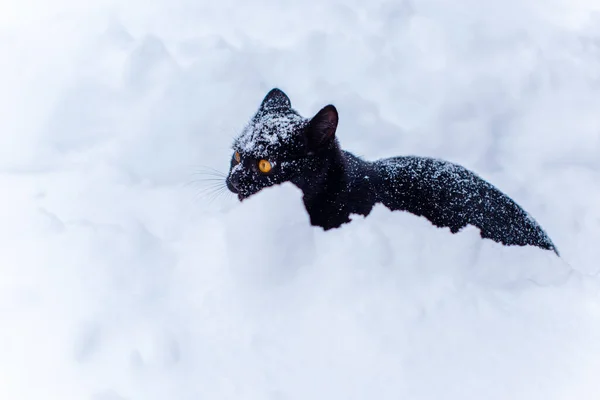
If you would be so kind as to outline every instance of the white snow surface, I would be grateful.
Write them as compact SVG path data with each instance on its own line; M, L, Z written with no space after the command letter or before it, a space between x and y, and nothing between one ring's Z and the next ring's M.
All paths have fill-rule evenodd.
M300 399L436 399L598 400L600 396L600 136L600 22L598 2L568 0L495 2L487 0L259 1L73 1L10 0L0 5L0 278L0 398L9 400ZM508 248L480 238L474 227L453 235L421 218L377 206L369 217L329 232L309 226L299 191L291 185L275 186L239 204L234 196L210 197L211 182L194 173L206 166L226 172L232 152L230 146L271 87L281 87L302 115L311 116L328 103L335 104L340 114L338 134L343 147L369 159L405 154L440 157L469 167L511 196L543 225L562 253L561 259L537 248Z

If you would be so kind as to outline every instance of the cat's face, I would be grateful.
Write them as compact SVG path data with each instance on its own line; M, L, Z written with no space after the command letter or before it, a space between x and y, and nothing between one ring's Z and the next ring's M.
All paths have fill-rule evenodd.
M229 173L226 179L227 186L230 191L237 194L240 201L267 187L289 181L306 171L314 161L315 154L332 140L337 126L337 113L333 106L328 106L310 120L302 117L292 107L289 99L280 89L273 89L267 94L258 111L233 144Z

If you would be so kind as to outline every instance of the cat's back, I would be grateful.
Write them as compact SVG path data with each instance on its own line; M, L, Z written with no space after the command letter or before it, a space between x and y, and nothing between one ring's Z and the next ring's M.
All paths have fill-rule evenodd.
M534 219L509 197L488 182L469 170L457 164L429 157L401 156L376 161L373 165L380 178L377 183L378 200L392 210L405 210L417 215L424 216L438 227L449 227L453 233L470 224L480 228L481 236L510 245L533 245L551 250L555 249L550 239Z
M494 192L494 187L460 165L434 158L411 156L399 156L379 160L374 163L375 170L381 178L378 192L382 195L381 200L387 202L395 200L408 206L414 201L413 208L438 206L442 208L455 207L459 201L463 203L484 193L490 194Z

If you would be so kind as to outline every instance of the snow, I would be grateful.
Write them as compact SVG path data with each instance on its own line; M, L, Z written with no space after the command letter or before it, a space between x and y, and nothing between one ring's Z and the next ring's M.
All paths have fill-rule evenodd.
M283 146L294 147L298 147L296 143L301 143L302 139L297 133L302 126L306 126L308 120L291 111L284 114L265 113L261 112L243 129L241 135L235 139L234 148L239 148L243 154L250 154L258 158L267 155L274 148Z
M600 126L598 5L594 2L474 1L276 1L240 2L155 1L27 2L0 4L0 189L0 398L102 400L207 399L597 399L600 392L600 283L598 278L600 249ZM340 116L338 136L343 147L369 159L410 154L443 158L471 169L514 198L541 224L560 250L562 258L534 248L507 248L481 238L473 227L455 235L432 226L425 219L377 207L368 218L359 217L342 229L325 232L309 226L298 189L290 185L275 186L240 203L231 195L212 193L212 183L196 173L211 167L226 172L231 158L231 145L272 87L284 89L301 115L312 116L326 104L335 104Z

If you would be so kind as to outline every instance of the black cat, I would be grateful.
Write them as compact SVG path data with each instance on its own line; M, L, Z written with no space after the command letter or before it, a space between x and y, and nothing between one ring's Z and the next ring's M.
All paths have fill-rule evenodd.
M289 181L302 190L304 203L312 224L328 230L350 222L350 214L368 215L376 203L381 203L391 210L403 210L426 218L437 227L449 227L453 234L470 224L480 229L481 236L508 245L532 245L559 253L553 243L536 221L511 199L486 181L461 166L437 159L412 156L396 157L369 162L341 149L335 134L338 122L338 113L333 105L326 106L311 119L304 118L294 110L288 97L280 89L272 89L265 97L258 111L233 144L234 152L226 182L228 189L242 200L269 186Z

